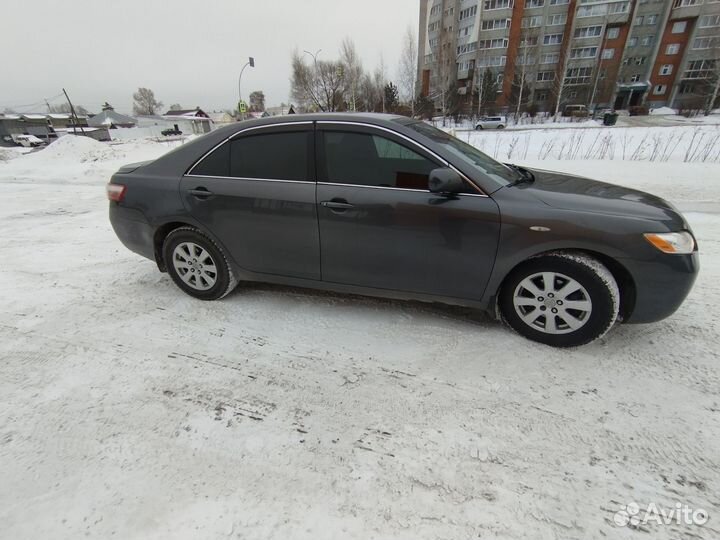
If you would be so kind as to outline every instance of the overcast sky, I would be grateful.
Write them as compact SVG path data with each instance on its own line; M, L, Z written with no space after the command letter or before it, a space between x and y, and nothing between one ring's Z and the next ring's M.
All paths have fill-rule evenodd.
M321 48L320 59L336 59L341 40L348 35L354 40L366 68L374 69L383 55L389 80L395 79L402 37L408 25L417 33L419 0L118 0L1 0L4 51L0 63L0 112L8 106L22 112L46 111L43 100L58 95L65 86L74 103L83 105L95 113L106 99L120 112L131 112L133 92L140 86L151 88L166 107L175 102L189 108L199 106L208 110L231 108L237 103L238 72L249 56L255 56L257 67L245 69L242 85L244 99L254 90L264 90L268 107L289 99L290 60L293 49L315 51ZM61 103L60 98L54 97L51 103Z

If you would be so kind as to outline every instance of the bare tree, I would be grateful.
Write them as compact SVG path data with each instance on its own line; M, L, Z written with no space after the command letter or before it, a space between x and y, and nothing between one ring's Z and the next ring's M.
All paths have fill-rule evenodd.
M521 41L524 45L516 56L508 61L513 64L514 77L511 83L510 101L515 107L515 117L517 122L520 115L521 108L529 102L530 95L536 74L537 70L536 64L539 60L536 53L538 47L531 47L530 44L536 41L539 33L539 27L523 27L521 33Z
M62 103L57 105L48 105L48 113L57 113L68 114L72 112L69 103ZM88 115L88 110L84 106L80 105L74 105L75 112L80 115Z
M249 107L250 111L255 112L261 112L265 111L265 97L264 92L260 90L256 90L251 93L249 97Z
M318 60L316 53L311 64L307 64L297 51L293 53L292 66L291 91L293 99L303 108L307 110L318 110L324 112L333 112L339 109L343 104L344 86L343 88L344 74L343 66L340 62Z
M169 110L174 111L178 111L183 109L181 105L177 103L170 105Z
M346 101L350 104L350 108L353 112L357 110L357 102L359 90L363 76L363 67L354 43L351 38L346 37L341 44L340 56L344 71L345 87L347 92Z
M133 105L133 110L134 114L139 116L144 115L154 115L160 110L163 104L159 101L155 99L154 93L151 89L140 87L133 95L134 102Z
M416 38L411 26L407 26L403 39L399 67L399 72L398 76L404 100L410 104L411 109L411 113L414 117L415 112L414 108L416 93L418 62L418 51Z

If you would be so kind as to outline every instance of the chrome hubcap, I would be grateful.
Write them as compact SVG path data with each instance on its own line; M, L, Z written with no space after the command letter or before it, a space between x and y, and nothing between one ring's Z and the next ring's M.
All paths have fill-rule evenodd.
M542 272L530 275L521 281L517 286L513 295L513 303L517 314L525 323L534 329L551 334L564 334L578 330L587 323L592 312L592 304L590 296L586 289L577 281L563 274L554 272Z
M214 261L208 252L204 248L192 242L184 242L177 245L173 252L173 265L177 273L185 283L194 289L203 291L212 288L217 279L217 268Z

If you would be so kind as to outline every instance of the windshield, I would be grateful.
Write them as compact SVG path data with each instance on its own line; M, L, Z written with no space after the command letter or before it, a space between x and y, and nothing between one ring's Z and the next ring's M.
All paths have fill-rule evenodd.
M408 127L430 139L452 153L465 163L503 185L517 180L518 174L515 170L497 161L470 145L424 122L415 122L406 124Z

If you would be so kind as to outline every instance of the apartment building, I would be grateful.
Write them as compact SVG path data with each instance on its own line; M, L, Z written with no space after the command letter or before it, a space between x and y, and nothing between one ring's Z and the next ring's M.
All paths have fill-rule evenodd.
M620 109L641 105L704 108L716 94L720 73L720 0L420 0L418 75L420 91L434 100L438 109L444 108L448 96L457 93L465 113L474 110L503 110L511 112L533 109L553 112L571 103Z

